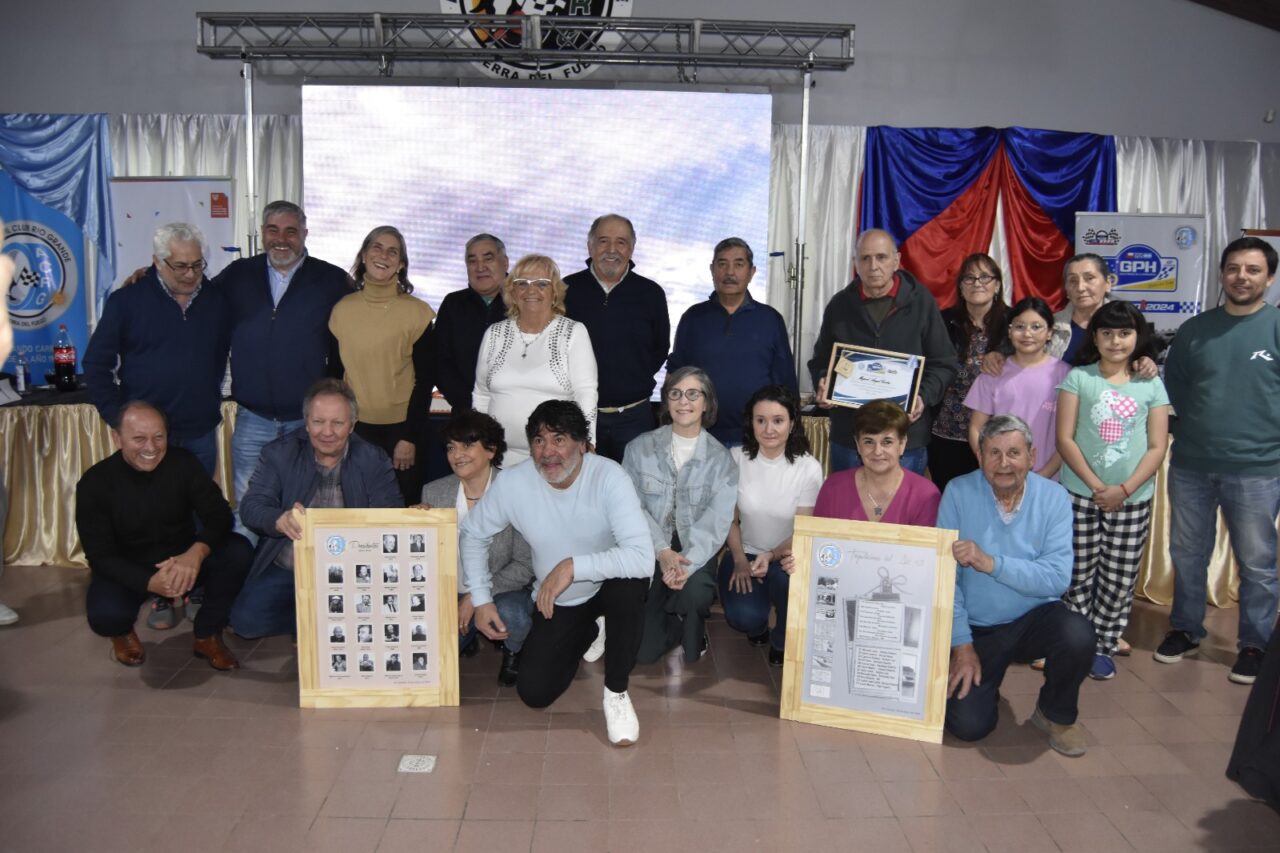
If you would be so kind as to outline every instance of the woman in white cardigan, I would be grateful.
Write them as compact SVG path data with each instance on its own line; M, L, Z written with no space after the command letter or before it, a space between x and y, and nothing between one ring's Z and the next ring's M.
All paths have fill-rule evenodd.
M564 316L565 285L555 261L543 255L526 255L515 264L503 287L508 319L489 327L484 336L478 358L473 401L474 409L491 415L503 426L508 447L506 468L529 458L525 424L535 406L551 398L576 402L588 420L590 438L594 444L597 400L597 367L586 326Z

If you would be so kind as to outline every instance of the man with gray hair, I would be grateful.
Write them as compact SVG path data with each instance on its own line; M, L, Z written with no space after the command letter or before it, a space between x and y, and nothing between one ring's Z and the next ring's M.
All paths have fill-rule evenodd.
M1045 659L1044 681L1030 722L1048 735L1051 748L1067 756L1080 756L1087 750L1083 731L1077 723L1079 688L1089 673L1095 648L1095 631L1087 618L1068 609L1061 599L1070 582L1073 562L1072 513L1068 493L1061 485L1033 473L1037 456L1029 426L1015 415L995 415L984 425L979 438L979 470L949 481L941 503L936 526L957 530L960 537L953 547L956 575L946 727L953 736L966 741L980 740L997 725L999 688L1009 664Z
M742 444L744 407L751 395L764 385L779 384L798 393L798 381L785 322L777 310L752 298L747 288L756 271L750 246L741 238L731 237L720 241L715 248L710 269L714 290L708 300L691 306L680 319L668 365L670 372L689 365L700 367L711 377L720 401L719 416L709 430L722 444L730 447Z
M217 458L216 429L221 419L221 389L230 344L228 304L224 293L203 275L207 265L207 243L199 227L186 223L172 223L158 227L153 236L153 263L135 284L112 292L87 347L83 362L89 397L109 426L117 423L120 408L128 400L145 399L157 406L169 420L168 445L188 449L212 476Z
M300 514L307 508L350 508L403 507L403 500L387 453L353 433L358 413L355 395L345 381L324 377L309 388L302 402L304 426L267 444L262 451L241 506L242 521L260 537L247 580L230 613L231 624L236 633L249 638L296 632L293 568L293 542L301 538Z
M635 272L632 256L636 245L636 233L631 220L614 212L595 218L589 230L587 268L566 277L565 316L586 325L598 367L598 403L596 423L596 451L620 463L626 446L633 438L656 427L654 409L650 402L657 374L667 356L670 342L670 321L665 292L658 283Z
M502 297L502 289L509 270L509 261L504 242L492 234L480 233L467 240L464 254L469 287L449 293L441 302L435 319L433 332L435 353L434 382L455 412L470 410L478 360L482 340L487 327L506 318L506 306Z

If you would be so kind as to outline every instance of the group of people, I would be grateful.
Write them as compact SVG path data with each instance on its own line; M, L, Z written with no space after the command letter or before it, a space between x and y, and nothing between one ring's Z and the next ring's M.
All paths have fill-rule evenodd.
M781 666L796 514L959 529L948 728L963 739L981 738L993 728L1000 681L1011 661L1041 661L1046 680L1033 721L1067 755L1084 752L1075 706L1084 677L1112 678L1149 524L1154 475L1166 450L1170 402L1180 416L1171 477L1178 601L1156 660L1175 662L1200 643L1214 505L1222 503L1242 567L1240 653L1231 679L1252 681L1276 613L1275 518L1280 502L1280 441L1272 436L1280 315L1261 300L1277 266L1269 245L1245 238L1229 245L1221 264L1226 305L1187 323L1169 354L1165 386L1156 375L1148 325L1130 304L1106 300L1110 273L1096 254L1072 257L1063 273L1069 307L1057 315L1039 298L1004 306L1000 269L988 255L971 255L957 274L957 306L942 312L929 291L902 268L892 236L874 229L858 237L853 281L828 303L808 370L830 420L830 478L810 452L801 421L795 365L781 316L746 290L755 270L751 248L737 237L716 245L710 269L715 292L680 319L672 348L664 290L634 269L635 230L624 216L602 215L589 228L586 269L564 278L552 258L530 254L511 264L501 239L480 233L465 244L468 287L446 296L437 313L412 295L405 238L388 225L369 232L350 273L306 255L306 215L294 204L276 201L263 212L264 251L206 279L204 238L188 224L156 231L153 265L111 296L84 359L88 387L121 452L88 470L78 488L77 521L90 565L89 620L121 663L139 665L146 654L132 626L145 600L166 628L195 606L195 651L221 670L239 665L220 637L226 625L248 637L294 632L292 541L301 537L297 512L316 507L435 506L459 512L459 644L469 655L482 635L503 647L499 679L533 707L548 706L570 685L581 660L605 659L603 705L611 742L634 743L640 728L627 692L630 671L679 647L690 664L707 653L706 620L718 596L729 624ZM882 400L851 410L826 401L826 371L836 342L924 356L919 393L908 410ZM237 411L232 443L237 519L210 480L227 353ZM453 474L422 485L431 389L439 388L454 412L440 439ZM659 370L666 365L657 407L650 403ZM1228 400L1247 410L1224 420Z

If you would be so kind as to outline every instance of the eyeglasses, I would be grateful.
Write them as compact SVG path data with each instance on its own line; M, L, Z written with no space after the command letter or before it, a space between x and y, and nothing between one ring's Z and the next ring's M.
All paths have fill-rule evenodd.
M179 275L184 275L190 273L200 274L208 265L204 259L188 264L173 264L167 258L162 261L170 270Z
M553 284L550 279L541 278L539 279L521 279L514 279L512 283L514 289L522 290L534 287L540 291L544 291Z
M968 275L961 278L961 285L968 287L973 287L980 286L985 287L997 280L995 276L988 274L983 274L979 276Z
M1038 334L1046 330L1047 326L1045 324L1036 322L1028 324L1024 323L1014 323L1010 325L1010 331L1017 333L1025 333L1029 332Z
M666 393L667 399L673 402L680 400L683 397L691 402L695 402L704 396L704 392L696 388L692 388L683 390L676 388L671 388Z

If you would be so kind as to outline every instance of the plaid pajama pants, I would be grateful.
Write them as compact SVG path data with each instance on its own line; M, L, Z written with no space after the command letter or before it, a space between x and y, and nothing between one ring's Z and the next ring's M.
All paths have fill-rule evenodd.
M1127 624L1143 552L1149 531L1151 500L1125 505L1115 512L1103 513L1091 500L1072 493L1074 562L1071 584L1063 598L1068 607L1088 618L1094 626L1097 637L1097 652L1112 656Z

